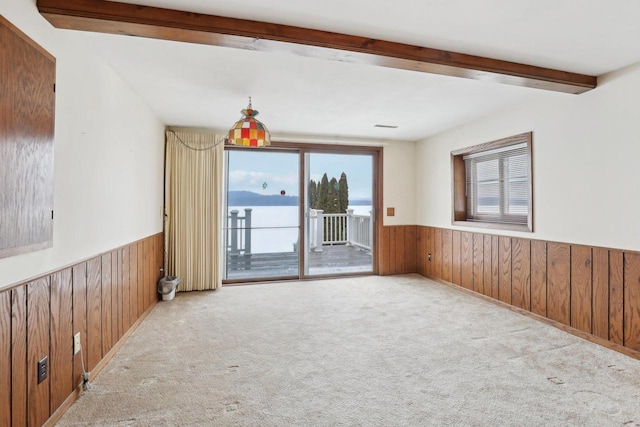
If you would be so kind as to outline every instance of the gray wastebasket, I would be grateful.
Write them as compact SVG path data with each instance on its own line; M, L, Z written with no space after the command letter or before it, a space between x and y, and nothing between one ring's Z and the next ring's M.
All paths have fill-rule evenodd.
M162 296L162 301L169 301L175 298L175 292L177 288L180 283L180 279L175 276L165 276L159 280L158 285L158 291Z

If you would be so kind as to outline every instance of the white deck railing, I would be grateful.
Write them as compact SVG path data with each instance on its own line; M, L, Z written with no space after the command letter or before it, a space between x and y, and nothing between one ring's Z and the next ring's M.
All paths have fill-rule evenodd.
M353 209L348 209L346 214L324 214L323 210L312 210L310 212L310 225L309 229L310 249L317 252L322 251L322 245L346 244L355 246L370 250L372 246L373 224L371 220L371 215L355 215Z

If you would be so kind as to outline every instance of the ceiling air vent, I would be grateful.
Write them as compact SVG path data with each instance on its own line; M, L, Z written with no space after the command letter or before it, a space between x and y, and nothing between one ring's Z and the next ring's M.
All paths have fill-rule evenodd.
M373 127L382 128L395 129L399 127L396 125L389 125L377 124Z

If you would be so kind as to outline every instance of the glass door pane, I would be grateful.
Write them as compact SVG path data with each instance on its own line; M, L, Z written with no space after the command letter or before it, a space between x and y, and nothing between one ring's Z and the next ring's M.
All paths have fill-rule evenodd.
M259 150L228 150L226 160L227 171L226 182L226 220L224 229L226 250L224 278L228 280L250 280L279 277L299 277L299 153L269 151L264 149Z
M313 153L305 153L305 180L306 184L305 211L305 254L304 271L305 275L330 275L373 271L373 155Z

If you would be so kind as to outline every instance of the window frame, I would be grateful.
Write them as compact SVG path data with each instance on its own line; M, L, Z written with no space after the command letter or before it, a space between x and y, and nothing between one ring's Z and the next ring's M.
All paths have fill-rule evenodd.
M451 151L452 189L452 225L529 232L533 232L533 198L532 131L494 141ZM480 219L473 220L469 218L467 191L467 173L464 157L472 154L477 155L489 151L517 145L526 144L527 161L528 203L527 222L522 224L496 221L485 216L485 220Z

